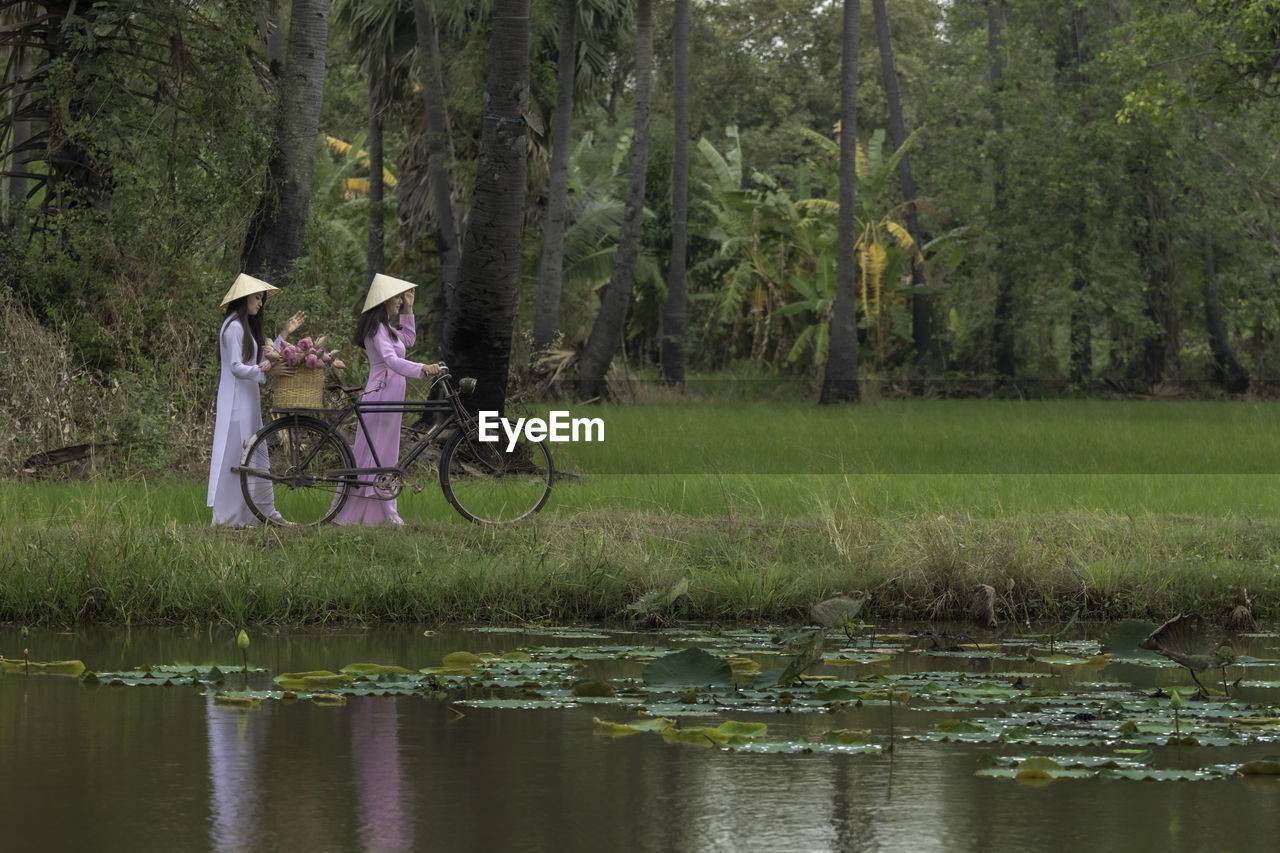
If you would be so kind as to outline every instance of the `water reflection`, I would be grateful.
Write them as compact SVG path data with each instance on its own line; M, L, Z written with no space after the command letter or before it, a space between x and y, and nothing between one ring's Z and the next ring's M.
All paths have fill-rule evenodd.
M212 849L220 851L247 851L255 849L259 807L262 797L257 787L262 774L260 763L266 753L267 735L266 716L216 706L211 695L206 698L206 713L209 753L210 801L210 819L209 830Z
M358 837L361 850L371 853L391 853L413 849L414 831L411 791L401 765L401 747L399 741L399 722L396 699L365 696L351 701L348 711L351 730L351 744L358 813Z
M655 734L614 739L594 733L593 717L628 720L635 711L606 704L554 710L514 710L451 704L421 697L352 697L343 708L273 700L251 713L216 706L193 690L80 685L73 680L12 676L0 678L0 802L14 818L6 824L0 850L82 850L117 853L141 850L521 851L663 853L674 851L945 851L955 853L1076 848L1103 851L1162 849L1272 851L1280 828L1276 780L1235 778L1196 783L1142 783L1100 779L1060 780L1042 789L974 776L981 755L1052 751L1017 745L919 742L901 738L890 755L749 755L666 743ZM366 635L280 638L271 671L303 671L355 660L435 662L446 652L490 643L464 634L430 637L391 631ZM215 657L198 636L185 647L171 635L136 632L126 652L119 635L91 643L79 635L37 637L49 657L125 663ZM1065 688L1102 681L1149 693L1154 684L1186 684L1181 668L1114 663L1104 669L1041 663L1006 654L993 674L1040 672L1046 683ZM818 714L752 713L778 740L815 739L828 729L869 729L880 739L889 731L888 707L869 704ZM1255 639L1251 656L1230 672L1246 676L1238 695L1261 713L1276 713L1276 640ZM1239 762L1277 752L1274 743L1207 749L1155 749L1158 768ZM992 661L921 654L898 656L886 672L958 672L991 681ZM913 705L896 709L899 733L928 730L953 712ZM499 637L489 646L537 644L541 639ZM682 725L715 724L723 714L681 718ZM0 652L19 639L0 627ZM254 687L269 688L269 672Z

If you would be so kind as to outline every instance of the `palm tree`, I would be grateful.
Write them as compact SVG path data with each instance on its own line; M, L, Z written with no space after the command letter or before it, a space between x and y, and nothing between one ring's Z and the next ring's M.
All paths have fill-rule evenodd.
M543 247L533 339L534 351L543 349L552 343L560 326L560 314L569 162L577 47L577 0L562 0L557 45L558 50L557 71L558 98L552 125L552 146L546 216L543 227Z
M998 231L1003 227L1006 206L1005 191L1007 164L998 141L993 159L992 216L997 230L995 260L993 271L996 281L995 323L992 338L996 375L1002 379L1011 379L1014 374L1014 334L1012 312L1012 285L1008 275L1000 268L1004 254L1003 239ZM1004 19L1004 0L986 0L988 16L988 59L994 134L999 138L1003 133L1002 92L1003 69L1001 35Z
M687 326L686 280L687 230L689 103L688 78L689 0L675 0L672 47L673 53L673 88L674 134L671 198L672 220L672 255L667 299L664 314L661 360L663 376L668 383L683 387L685 382L684 344Z
M300 254L307 220L324 79L329 7L327 0L292 0L290 27L280 88L275 150L268 164L266 190L252 219L242 255L243 271L279 285L287 284L290 266Z
M346 34L368 80L368 104L369 216L366 285L376 273L383 271L384 255L383 225L384 221L383 182L377 178L383 173L383 117L388 106L403 87L406 78L407 63L414 46L413 31L404 0L340 0L333 6L334 26Z
M836 286L827 363L819 399L821 404L858 401L859 397L858 376L857 304L855 247L856 171L857 148L856 127L857 66L860 35L860 0L845 0L843 22L839 200L841 213L838 228Z
M635 280L635 267L639 249L644 206L645 184L650 135L649 118L652 94L653 50L653 26L651 0L638 0L636 8L636 77L635 114L626 205L612 279L606 288L600 310L579 361L578 382L580 396L589 400L602 398L606 392L605 375L619 346Z
M445 115L444 85L438 43L437 19L433 0L413 0L418 46L425 122L428 138L428 180L431 205L437 228L437 245L440 253L441 279L437 316L444 319L449 314L452 294L456 291L459 268L459 238L452 206L449 167L452 158Z
M891 138L894 148L903 149L908 138L885 0L873 0L874 15L885 90L889 110ZM912 295L912 315L913 337L917 362L926 361L932 349L931 310L928 294L917 292ZM906 214L906 227L914 243L918 245L922 242L916 207L916 189L909 156L904 153L897 166L904 200L909 205ZM922 266L912 263L912 284L918 289L925 284Z
M529 0L494 0L493 29L478 166L459 273L457 293L448 306L445 324L444 347L446 360L455 371L479 380L469 404L473 411L503 411L521 263L526 179L526 119L529 90Z

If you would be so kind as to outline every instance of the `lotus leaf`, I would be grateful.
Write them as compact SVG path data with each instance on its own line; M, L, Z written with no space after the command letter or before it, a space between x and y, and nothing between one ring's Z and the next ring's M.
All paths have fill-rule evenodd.
M863 730L837 729L825 732L822 737L822 742L829 744L843 744L868 743L871 738L871 730Z
M614 696L614 688L606 682L600 681L579 681L572 686L571 694L576 697L587 697L591 698L610 697Z
M619 737L644 732L661 732L674 725L676 721L663 717L645 717L623 724L593 718L596 732Z
M85 665L80 660L42 661L13 660L0 657L0 669L8 673L19 674L41 674L79 677L85 670Z
M1280 775L1280 756L1273 755L1247 762L1239 767L1237 771L1240 775Z
M366 664L349 664L341 669L339 673L357 676L372 676L388 674L410 674L414 671L400 666L364 663Z
M288 689L301 690L336 687L349 683L354 680L353 676L329 671L310 671L297 673L285 673L277 676L272 680L281 687Z
M220 693L215 695L213 701L215 706L242 709L260 709L262 702L262 697L254 695L245 695Z
M728 686L732 684L733 670L725 660L700 649L689 648L663 656L647 665L643 673L643 679L646 684L659 685L687 685Z
M480 656L470 652L461 651L445 655L442 661L443 665L448 668L463 669L470 668L483 663L485 661Z

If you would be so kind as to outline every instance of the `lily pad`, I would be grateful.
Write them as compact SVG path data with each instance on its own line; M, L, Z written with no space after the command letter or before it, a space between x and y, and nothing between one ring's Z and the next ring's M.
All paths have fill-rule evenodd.
M77 677L84 672L86 668L83 662L78 660L43 661L14 660L0 657L0 669L10 674L54 675Z
M643 679L646 684L657 685L683 685L730 686L733 680L733 671L728 662L723 659L696 648L689 648L665 656L650 663L643 672Z

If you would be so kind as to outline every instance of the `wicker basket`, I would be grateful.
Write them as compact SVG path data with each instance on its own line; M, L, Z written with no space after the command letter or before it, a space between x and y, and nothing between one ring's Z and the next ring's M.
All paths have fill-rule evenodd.
M274 407L280 409L323 408L324 369L298 366L291 376L282 376L275 379L274 393Z

